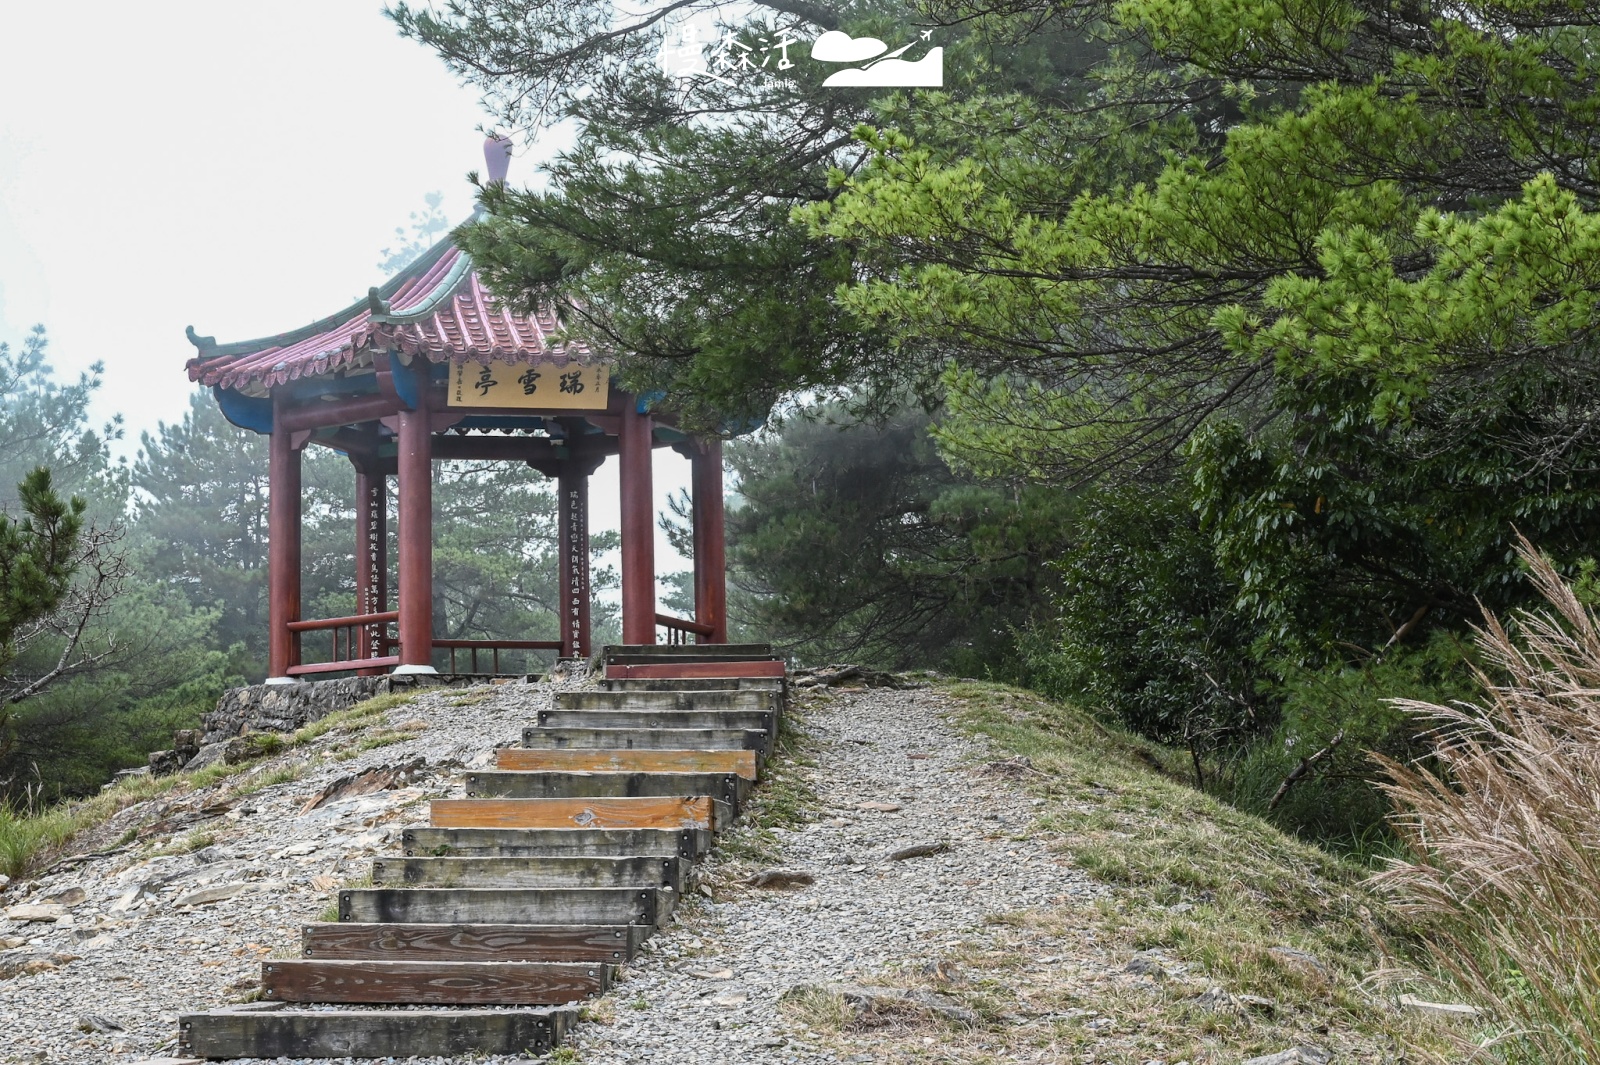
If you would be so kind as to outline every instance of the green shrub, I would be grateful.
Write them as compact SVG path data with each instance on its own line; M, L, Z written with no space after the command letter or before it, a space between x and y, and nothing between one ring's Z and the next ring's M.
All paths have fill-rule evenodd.
M1417 648L1397 647L1363 662L1312 669L1284 661L1275 663L1282 676L1273 693L1280 707L1278 725L1232 757L1223 757L1213 791L1239 808L1267 817L1280 827L1304 837L1346 848L1383 848L1388 838L1385 822L1391 806L1379 787L1373 753L1404 763L1424 756L1429 749L1417 718L1392 704L1395 698L1411 697L1446 703L1469 698L1475 689L1468 649L1456 635L1441 631ZM1310 763L1303 775L1284 787L1305 759Z
M1210 548L1185 500L1171 488L1127 488L1087 499L1070 548L1058 564L1064 583L1055 627L1035 629L1020 642L1030 685L1052 697L1095 707L1142 736L1202 749L1231 741L1272 723L1273 706L1257 692L1256 632L1233 607L1234 590L1212 562Z

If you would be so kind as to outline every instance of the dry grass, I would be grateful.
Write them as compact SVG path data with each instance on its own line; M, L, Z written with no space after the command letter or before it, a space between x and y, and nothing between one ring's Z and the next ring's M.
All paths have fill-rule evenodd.
M1398 811L1393 821L1412 853L1377 879L1397 907L1425 929L1423 954L1449 982L1491 1018L1471 1042L1505 1061L1557 1064L1600 1062L1600 626L1545 559L1524 539L1518 549L1549 608L1515 615L1512 632L1491 616L1478 636L1490 673L1480 673L1485 705L1447 707L1421 703L1399 704L1436 724L1435 766L1385 764L1388 792Z

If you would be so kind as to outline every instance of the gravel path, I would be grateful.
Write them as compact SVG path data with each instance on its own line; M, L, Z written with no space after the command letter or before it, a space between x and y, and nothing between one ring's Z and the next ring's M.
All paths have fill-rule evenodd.
M986 944L985 916L1104 891L1040 842L1012 839L1028 832L1035 804L1009 781L980 771L988 752L947 723L953 702L936 690L873 690L821 700L806 710L804 724L817 765L807 773L820 802L819 819L783 835L786 867L810 872L816 883L792 891L741 889L718 901L701 901L676 929L652 942L656 950L630 967L611 1025L581 1025L573 1042L587 1065L629 1062L720 1063L731 1060L758 1065L840 1061L779 1015L779 999L791 987L876 983L900 970L922 968L957 944ZM934 841L951 845L944 853L896 861L891 852Z
M779 1011L779 998L792 986L874 982L923 965L957 943L984 943L984 916L1104 891L1029 834L1033 803L1010 781L982 771L986 751L949 726L950 699L936 690L876 690L818 698L803 713L815 766L804 771L820 802L813 821L782 833L786 867L809 871L815 883L783 892L728 885L731 868L712 862L705 871L715 897L694 899L628 969L627 978L599 1010L611 1023L580 1025L572 1042L585 1063L839 1062ZM32 960L34 971L0 979L0 1062L69 1064L136 1061L171 1050L177 1012L234 1002L255 985L262 957L297 953L299 924L320 919L336 884L364 876L374 853L393 853L399 828L424 819L426 799L460 793L458 767L485 764L490 746L515 740L522 725L568 681L433 691L388 713L388 725L413 737L339 761L312 762L302 777L241 797L226 798L248 775L203 792L159 799L119 814L108 835L154 821L176 826L106 857L0 894L4 907L59 898L69 915L53 924L0 921L0 977ZM302 815L304 803L336 776L425 757L428 773L407 787L342 801ZM332 734L317 744L273 759L254 771L257 776L350 742ZM889 854L911 844L949 842L945 852L895 862ZM217 901L192 901L207 887L235 892ZM508 1065L526 1058L474 1059Z

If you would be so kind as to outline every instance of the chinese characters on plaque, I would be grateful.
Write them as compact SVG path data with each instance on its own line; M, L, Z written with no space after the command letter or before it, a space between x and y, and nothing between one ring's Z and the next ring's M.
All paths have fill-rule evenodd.
M452 407L483 407L528 409L605 410L609 397L609 370L607 366L549 362L530 364L510 364L494 361L489 363L465 362L452 365L447 404Z

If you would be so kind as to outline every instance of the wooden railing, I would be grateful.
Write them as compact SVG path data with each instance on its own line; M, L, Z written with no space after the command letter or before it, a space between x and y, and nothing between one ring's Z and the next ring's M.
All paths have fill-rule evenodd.
M290 676L359 670L387 668L398 664L399 656L371 656L367 630L371 626L384 626L399 619L398 610L334 618L294 621L287 626L298 642L301 633L316 631L329 631L332 639L330 661L291 666L286 670ZM380 628L378 643L387 650L392 642Z
M333 618L289 622L288 627L297 642L305 632L326 631L332 635L329 661L291 666L287 671L290 676L390 668L399 664L399 655L392 653L375 655L370 652L374 644L384 652L392 652L398 649L398 640L389 634L388 625L399 620L398 610ZM490 652L490 673L501 673L500 652L512 650L561 650L560 641L435 639L431 646L450 651L450 673L459 673L458 652L469 652L470 673L480 673L479 652ZM376 634L369 633L369 627L377 626Z
M684 645L691 643L690 636L710 638L716 630L710 625L658 613L654 616L657 627L665 630L666 638L664 642L668 645ZM698 639L692 642L705 642Z
M480 673L478 655L479 651L492 651L492 673L498 675L500 671L500 650L561 650L562 644L558 641L474 640L434 639L433 647L448 649L450 653L450 672L454 674L459 672L457 664L457 651L470 651L470 673Z

